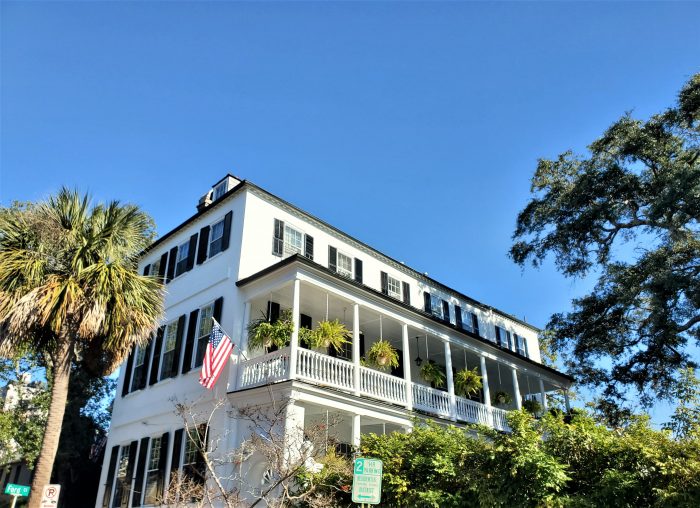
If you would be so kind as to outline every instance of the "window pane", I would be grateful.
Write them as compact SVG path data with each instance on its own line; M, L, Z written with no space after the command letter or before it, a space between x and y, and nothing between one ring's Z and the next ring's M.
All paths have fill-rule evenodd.
M401 285L400 281L390 276L389 275L387 279L388 283L388 293L391 297L399 299L401 298Z
M222 220L212 226L211 230L209 248L209 257L221 252L222 243L224 227L224 221Z
M185 272L187 267L187 260L189 252L189 242L186 242L181 245L178 248L176 267L176 276L177 276Z
M303 234L299 231L295 229L288 225L285 225L284 238L284 248L285 254L290 254L302 253L303 239Z
M352 258L342 253L338 252L337 257L337 272L341 275L352 278Z

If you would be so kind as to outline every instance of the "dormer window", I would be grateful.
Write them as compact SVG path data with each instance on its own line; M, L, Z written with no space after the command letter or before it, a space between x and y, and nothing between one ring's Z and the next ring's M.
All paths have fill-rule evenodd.
M214 202L220 198L227 192L228 188L228 184L227 180L225 180L220 183L214 187L213 198Z

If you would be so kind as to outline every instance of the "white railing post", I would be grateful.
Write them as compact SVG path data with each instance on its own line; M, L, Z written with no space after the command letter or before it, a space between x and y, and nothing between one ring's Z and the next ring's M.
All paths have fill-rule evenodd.
M354 302L353 313L353 336L352 341L353 375L353 383L355 395L360 396L361 385L360 376L360 337L359 314L359 304Z
M544 383L542 379L543 378L539 378L539 386L542 404L543 415L547 412L548 408L545 389L544 388Z
M295 379L296 375L298 349L298 345L300 310L300 280L295 278L293 289L293 298L292 311L293 329L290 344L290 365L289 379Z
M490 390L488 382L488 374L486 366L486 359L484 355L480 355L480 367L482 380L482 384L484 399L484 403L490 410L491 406L491 401Z
M361 442L361 414L353 414L352 431L352 444L355 449L359 449Z
M406 384L405 388L406 392L406 407L409 411L413 409L412 392L411 369L410 363L411 363L409 348L408 325L405 323L402 324L402 338L404 373L404 377Z
M516 368L512 367L512 376L514 392L514 397L516 404L516 409L522 409L522 402L520 394L517 372Z
M452 368L452 363L450 342L444 342L445 367L446 369L447 385L449 397L450 411L449 409L450 417L455 418L456 412L456 401L454 387L454 382Z
M241 385L241 379L243 372L242 361L247 356L248 338L248 324L250 320L251 306L251 301L245 301L244 310L239 345L237 343L238 351L236 364L237 368L235 384L235 390L239 389Z

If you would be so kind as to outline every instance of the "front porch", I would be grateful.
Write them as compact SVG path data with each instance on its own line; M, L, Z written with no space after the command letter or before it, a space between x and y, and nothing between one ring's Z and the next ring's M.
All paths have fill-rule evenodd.
M380 401L402 409L456 422L483 424L502 431L508 431L506 416L508 410L521 409L525 400L538 401L541 411L547 411L547 392L564 389L568 386L567 380L551 376L551 370L505 353L495 346L433 321L414 308L408 307L335 274L329 274L326 269L296 262L238 282L245 298L238 363L234 385L236 391L282 381L295 380L363 399ZM247 339L249 323L261 317L274 322L285 308L290 310L294 327L287 344L274 351L249 351ZM348 343L338 351L331 348L308 349L299 339L299 327L315 328L320 321L338 319L348 330ZM378 340L388 341L399 355L398 367L381 370L365 364L366 354ZM482 388L469 394L456 391L455 374L464 369L477 370L482 382ZM428 363L437 365L444 374L444 383L440 387L426 380L420 371Z

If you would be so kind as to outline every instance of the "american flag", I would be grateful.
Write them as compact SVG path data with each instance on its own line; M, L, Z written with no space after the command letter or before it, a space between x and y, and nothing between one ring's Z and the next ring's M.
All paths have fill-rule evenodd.
M227 362L233 348L233 344L228 336L224 333L219 324L216 320L212 318L213 324L204 358L199 381L201 385L208 389L212 389Z

